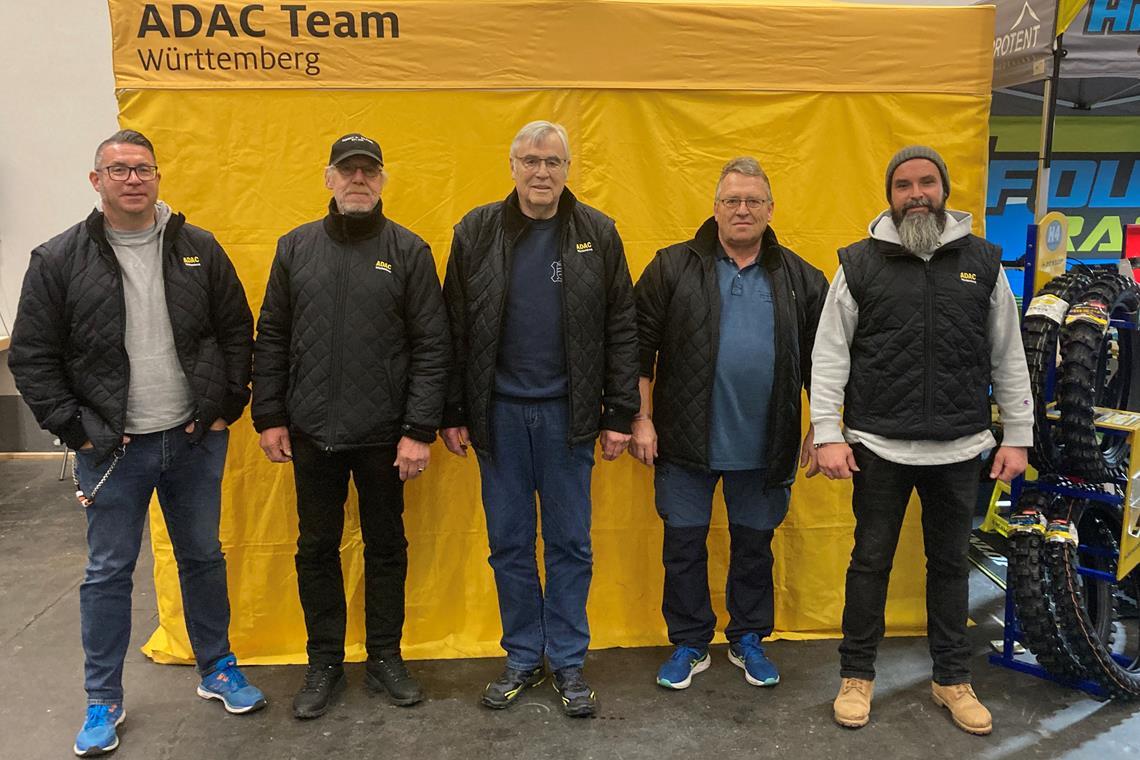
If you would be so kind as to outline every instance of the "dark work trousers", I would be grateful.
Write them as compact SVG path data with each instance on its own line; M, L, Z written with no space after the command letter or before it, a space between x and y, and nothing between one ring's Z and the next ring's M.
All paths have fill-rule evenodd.
M299 591L308 635L307 652L310 664L335 664L343 662L346 625L346 605L340 553L344 522L344 508L350 474L358 492L364 563L366 648L369 658L399 652L404 617L407 546L403 523L403 484L394 465L396 446L377 446L326 453L302 436L292 437L299 529L296 563Z
M854 473L853 509L856 520L855 543L846 577L846 596L842 622L843 640L840 646L841 676L874 680L876 652L885 630L884 615L889 576L911 490L917 489L922 505L922 526L926 557L926 596L929 647L933 663L933 681L945 685L970 682L967 630L969 565L967 555L978 486L979 459L975 458L952 464L919 466L903 465L880 458L860 443L852 446L859 471Z
M718 480L722 480L729 522L730 552L725 604L730 617L725 633L731 643L752 632L762 638L772 633L774 625L773 566L772 542L774 531L787 513L789 494L788 488L765 488L766 472L762 470L706 472L659 460L655 467L655 504L665 522L663 553L665 576L662 607L671 643L703 649L712 641L717 620L711 605L707 568L708 558L707 542L714 490Z

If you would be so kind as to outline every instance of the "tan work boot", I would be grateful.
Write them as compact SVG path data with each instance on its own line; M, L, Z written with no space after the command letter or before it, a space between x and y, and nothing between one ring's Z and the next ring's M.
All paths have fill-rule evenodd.
M835 721L840 725L849 728L860 728L869 722L870 709L874 686L874 681L855 678L843 678L840 690L833 704L833 712Z
M949 709L953 722L961 729L974 735L986 735L992 732L992 717L989 711L977 698L970 684L965 683L945 686L932 682L932 698L935 704Z

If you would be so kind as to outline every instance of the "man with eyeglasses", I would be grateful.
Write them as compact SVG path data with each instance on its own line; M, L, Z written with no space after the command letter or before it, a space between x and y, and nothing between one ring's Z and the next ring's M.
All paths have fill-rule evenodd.
M333 142L323 181L332 194L325 218L299 226L279 239L259 318L254 360L252 417L263 450L271 462L292 462L299 522L296 564L300 598L306 624L308 667L292 707L299 720L322 716L344 684L346 609L340 550L349 477L358 493L360 531L363 539L366 668L364 684L397 705L410 706L422 701L422 689L406 668L401 653L408 548L402 519L404 483L424 473L440 421L450 358L446 317L434 260L426 242L384 215L381 194L387 179L378 142L354 132Z
M122 675L130 635L132 579L152 494L157 491L178 569L186 627L201 679L196 692L203 698L221 700L229 713L251 713L267 704L261 692L245 680L230 649L226 567L218 537L222 478L228 443L227 427L240 416L249 399L252 316L233 266L216 239L158 200L160 178L152 142L134 130L121 130L99 144L90 181L102 204L84 221L35 249L25 278L8 361L18 387L40 424L75 451L74 479L87 522L88 564L79 597L88 708L73 748L78 756L102 755L118 747L117 727L125 718Z
M515 188L505 200L474 209L456 225L444 286L453 340L455 362L442 434L448 450L463 457L473 444L479 460L483 500L507 657L505 670L483 690L482 705L504 709L545 679L547 661L565 713L573 717L594 716L598 702L582 671L589 640L586 604L592 573L590 486L596 440L600 438L604 460L615 460L628 444L631 419L637 408L636 371L636 320L630 277L621 240L611 219L581 202L565 187L571 157L565 128L547 121L534 121L521 128L510 146L509 165ZM541 588L536 560L536 491L541 505L546 585Z
M946 164L933 148L914 144L900 150L888 163L884 182L889 207L869 222L869 236L839 250L839 265L825 303L814 359L812 420L817 427L817 467L830 479L853 479L854 544L846 577L840 658L841 687L832 707L835 721L845 727L858 728L869 723L878 646L885 632L884 611L893 559L910 496L916 489L922 504L929 647L933 663L931 689L933 703L947 708L956 727L979 736L992 732L992 716L972 690L969 665L972 649L967 632L970 563L967 558L983 451L992 449L990 389L1001 413L1004 441L996 450L988 477L1008 481L1024 472L1032 439L1033 405L1017 306L1001 265L1001 249L971 233L972 215L945 208L951 185Z
M810 355L827 286L824 275L778 241L769 224L775 207L769 180L755 158L743 157L730 160L722 169L714 197L713 215L698 229L694 238L659 251L640 277L635 289L639 323L641 407L633 422L632 455L654 471L656 509L664 521L663 560L665 575L662 609L674 651L658 671L655 681L664 688L685 689L710 663L708 648L717 622L711 606L707 572L707 540L714 489L721 480L729 521L730 559L726 591L728 659L743 670L747 684L773 687L781 677L760 643L774 627L771 541L786 513L798 456L802 467L810 458L812 430L800 444L801 392L810 377Z

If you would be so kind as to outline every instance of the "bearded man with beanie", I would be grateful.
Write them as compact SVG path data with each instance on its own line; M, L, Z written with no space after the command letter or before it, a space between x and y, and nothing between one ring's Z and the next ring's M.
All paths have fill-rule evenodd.
M385 694L394 705L410 706L423 700L420 686L407 670L400 653L407 568L407 545L402 517L404 483L424 472L442 412L451 350L440 285L430 247L416 234L385 217L380 196L387 179L378 142L354 132L335 140L323 178L332 195L325 218L292 229L279 240L260 314L254 354L252 419L269 461L293 464L299 524L296 564L300 599L307 631L308 669L292 705L295 717L305 719L321 716L344 685L346 607L340 552L349 476L358 492L364 568L366 687Z
M890 207L869 223L869 236L839 251L840 264L823 308L813 352L811 419L815 427L815 453L820 471L832 479L852 478L855 542L847 575L840 650L842 684L834 705L834 718L842 727L859 728L869 721L877 648L883 636L887 586L901 526L912 490L917 489L922 505L922 526L927 564L926 596L929 645L933 662L932 699L948 709L955 725L972 734L990 734L993 720L970 687L970 644L966 634L969 568L967 554L982 454L997 444L991 432L990 387L1000 411L1004 434L988 477L1008 481L1024 472L1033 434L1031 393L1014 298L1000 263L1000 248L971 233L971 214L945 209L951 185L945 161L929 146L909 146L899 151L887 165L886 192Z

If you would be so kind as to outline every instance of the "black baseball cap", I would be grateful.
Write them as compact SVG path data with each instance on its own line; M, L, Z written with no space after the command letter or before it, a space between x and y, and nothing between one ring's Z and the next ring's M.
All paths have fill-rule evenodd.
M377 142L358 133L351 133L341 137L333 143L330 154L329 165L334 166L348 157L360 155L371 157L383 166L383 160L381 148Z

